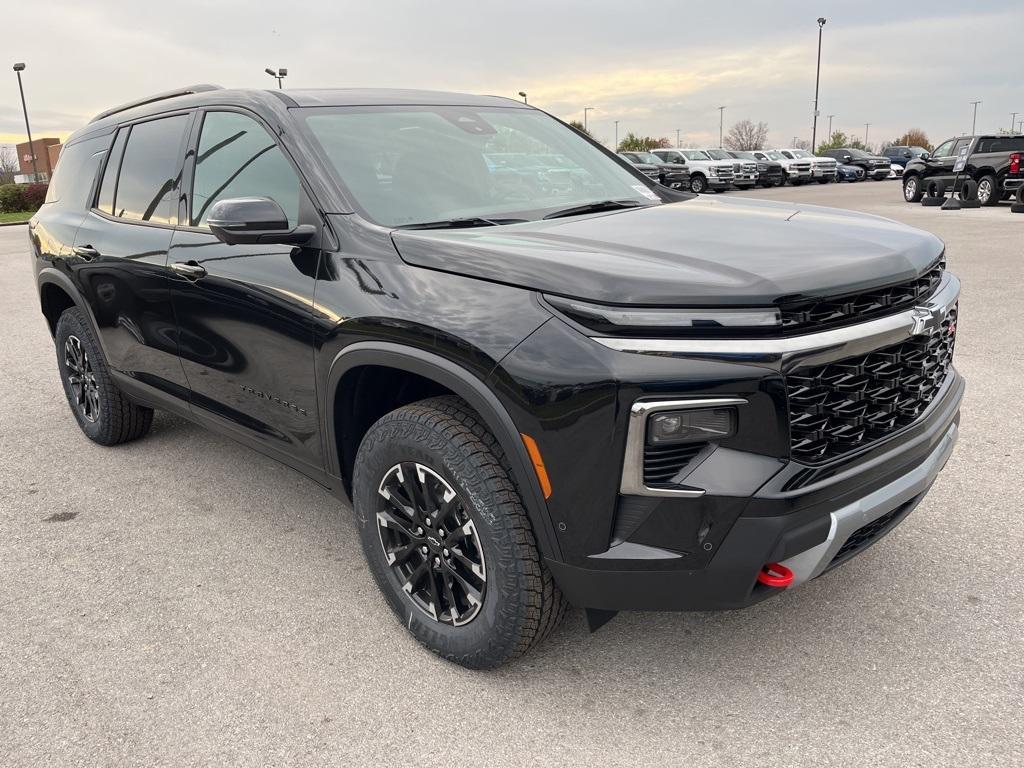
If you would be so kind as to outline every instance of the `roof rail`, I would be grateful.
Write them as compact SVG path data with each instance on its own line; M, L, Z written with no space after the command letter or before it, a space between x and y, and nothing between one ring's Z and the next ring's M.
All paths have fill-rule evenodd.
M96 122L114 114L140 106L180 96L222 89L222 86L210 84L198 84L163 92L158 94L128 102L102 112L91 119L90 123Z

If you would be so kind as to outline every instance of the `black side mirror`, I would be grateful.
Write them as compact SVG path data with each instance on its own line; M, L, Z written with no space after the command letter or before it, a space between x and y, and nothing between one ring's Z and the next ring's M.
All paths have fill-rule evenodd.
M843 162L846 163L850 163L852 160L852 156L848 154L844 154L846 155L843 155Z
M300 225L291 229L285 212L277 202L267 197L224 198L212 206L206 223L217 238L227 244L288 244L299 245L308 241L317 231L312 225Z
M907 150L903 152L903 156L906 158L912 158L912 154L913 153L908 150Z
M923 152L920 156L921 160L926 160L930 159L931 156L929 152Z

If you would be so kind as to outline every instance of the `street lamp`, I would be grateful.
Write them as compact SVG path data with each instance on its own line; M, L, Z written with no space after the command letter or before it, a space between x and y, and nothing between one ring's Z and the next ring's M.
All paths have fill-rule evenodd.
M823 28L826 23L826 19L820 16L817 20L819 28L819 34L817 60L816 82L815 89L814 111L812 131L811 153L814 154L816 143L816 127L819 110L818 109L821 53Z
M868 141L869 129L871 124L869 123L865 123L865 138L864 143L866 148L868 145Z
M832 133L832 121L835 116L834 114L828 116L829 122L829 127L828 140L831 141Z
M615 132L615 150L617 153L619 144L618 141L618 134L619 120L614 120Z
M29 152L32 161L33 175L33 181L38 183L39 179L37 167L35 148L32 139L21 77L21 72L25 70L26 66L23 62L13 64L13 69L16 73L18 81L20 94L29 146Z
M720 137L719 148L723 148L723 139L724 117L724 112L725 106L719 106L718 108L720 112Z
M677 128L676 131L677 136L676 147L677 149L680 148L680 139L681 129Z
M583 124L584 122L584 130L588 132L588 112L596 109L592 107L584 107L583 113L584 119Z
M519 91L518 94L523 100L524 104L528 103L527 100L527 93L524 91Z
M285 68L279 68L276 72L270 68L265 68L265 72L272 77L276 78L278 82L279 90L283 88L282 80L288 74L288 70Z
M976 126L977 108L980 103L984 103L981 101L973 101L969 103L971 103L974 108L972 123L972 129L971 134L975 136L976 130Z

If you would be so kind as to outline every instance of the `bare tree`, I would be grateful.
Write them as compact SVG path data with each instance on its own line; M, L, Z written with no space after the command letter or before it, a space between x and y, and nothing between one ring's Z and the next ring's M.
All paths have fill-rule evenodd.
M756 150L763 149L767 140L768 130L767 124L763 122L754 123L750 120L744 119L732 126L726 134L723 141L726 148L734 150Z
M897 140L894 144L900 146L919 146L929 151L933 150L933 147L929 140L927 135L922 129L916 128L912 128Z
M15 175L19 170L19 165L14 147L7 145L0 145L0 184L5 184L12 183Z

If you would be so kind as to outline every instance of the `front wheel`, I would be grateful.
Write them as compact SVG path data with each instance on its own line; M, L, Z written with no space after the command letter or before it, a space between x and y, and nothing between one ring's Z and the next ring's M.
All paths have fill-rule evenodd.
M923 189L919 178L915 175L910 175L903 178L903 189L905 201L909 203L919 203L923 196Z
M420 643L444 658L469 668L494 668L525 653L548 636L564 615L566 603L538 551L534 534L500 445L465 402L454 397L438 397L405 406L385 415L370 428L357 452L353 484L353 499L362 546L371 572L393 611Z
M55 332L55 341L59 371L69 405L81 429L89 439L102 445L111 446L139 438L148 432L152 424L153 410L131 402L117 387L111 377L101 348L83 312L77 308L70 308L59 317Z
M704 177L698 174L691 176L690 183L690 190L695 193L704 193L707 189L707 183Z

